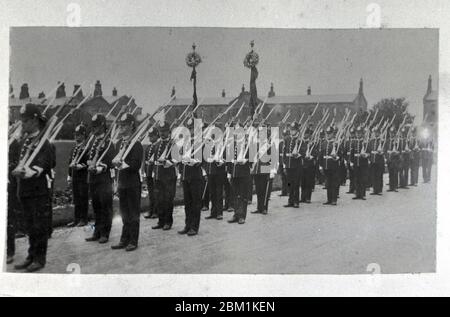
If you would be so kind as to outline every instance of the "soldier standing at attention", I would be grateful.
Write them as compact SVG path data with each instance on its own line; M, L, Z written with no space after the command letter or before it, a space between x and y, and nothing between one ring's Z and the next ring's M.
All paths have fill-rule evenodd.
M306 128L303 141L299 150L302 162L301 166L302 166L301 194L301 198L300 202L305 203L311 203L312 189L313 191L315 180L316 158L316 152L312 147L313 145L311 139L310 139L313 132L310 128Z
M419 141L417 137L417 128L415 127L411 127L411 137L409 141L409 149L411 149L411 159L410 163L411 171L411 180L409 186L417 186L418 182L419 169L420 163L420 156Z
M151 219L158 218L158 213L156 208L156 204L154 192L154 175L155 149L155 145L158 140L159 136L158 130L152 126L148 132L148 136L150 143L146 149L145 156L145 171L146 179L149 201L149 212L144 214L144 218Z
M282 137L280 140L279 147L279 164L278 173L280 174L281 178L282 185L280 197L287 196L288 196L288 189L286 175L283 166L283 157L285 141L288 135L288 130L285 128L283 128Z
M271 153L271 148L270 131L268 128L267 138L265 142L261 144L258 141L256 147L257 154L255 158L255 162L251 162L252 166L252 172L254 179L257 198L257 209L251 212L257 214L259 213L264 215L268 213L268 204L270 199L270 195L272 190L272 185L276 170L271 170L271 164L269 160L264 160L264 162L260 159L264 155L270 157ZM262 124L258 129L260 131L266 127L266 125Z
M325 183L327 191L327 202L323 203L325 205L337 205L337 198L339 186L339 169L338 171L339 163L339 150L336 144L335 136L336 130L331 126L327 128L326 133L327 137L326 140L322 141L321 168L324 172L326 183Z
M20 155L21 145L19 139L14 139L9 147L8 158L8 185L7 189L8 195L8 201L7 238L7 264L11 264L14 260L15 250L15 240L17 221L16 213L19 208L19 202L17 196L17 179L11 173L18 164Z
M196 151L202 155L202 150L197 148L201 146L201 140L196 140L194 136L194 121L192 118L188 120L187 125L191 135L188 141L187 152L182 154L182 160L179 166L180 179L182 184L185 209L185 227L177 233L181 234L186 234L190 236L198 235L202 206L202 195L206 185L204 179L203 174L202 161L195 158L197 156Z
M68 183L72 188L74 207L74 221L66 225L69 227L74 227L76 226L81 227L87 225L88 221L88 209L89 195L87 179L87 158L88 154L85 150L86 145L86 128L82 123L75 128L74 135L76 144L72 150L70 157L68 176Z
M368 159L370 151L367 144L364 140L364 128L360 126L356 130L357 138L353 142L351 157L354 170L355 186L355 196L351 199L358 199L365 200L367 184L369 175L369 161ZM369 133L369 131L366 132Z
M112 219L113 209L112 211L113 197L112 164L112 160L115 151L109 136L106 135L106 119L104 115L100 114L95 114L91 119L91 127L95 138L89 150L88 161L88 181L93 210L95 215L95 229L93 235L85 240L88 242L98 241L98 243L103 244L108 242L112 224Z
M351 158L352 148L354 141L356 138L356 131L354 127L351 127L349 133L350 131L350 134L349 139L345 141L345 155L346 165L348 170L349 176L349 190L346 194L354 194L355 192L354 168L352 164Z
M408 189L407 185L408 185L409 172L410 162L410 151L408 142L407 137L407 129L403 127L401 130L401 136L398 141L399 143L398 145L400 153L400 169L399 173L400 175L399 182L400 180L399 188L406 189Z
M35 157L28 167L24 167L21 160L25 158L36 150L36 145L40 142L41 132L45 127L46 123L46 119L41 113L37 106L32 104L25 104L20 111L23 132L28 134L27 135L20 147L19 165L10 173L18 179L18 190L17 194L23 209L29 241L28 255L24 262L15 266L15 269L25 269L29 272L34 272L44 268L46 262L46 258L49 234L49 208L50 192L46 176L50 171L52 163L52 151L49 141L45 140Z
M290 134L285 140L283 156L283 161L285 172L287 176L289 195L288 204L283 207L290 207L299 208L299 202L300 160L298 152L295 149L298 142L298 133L299 127L297 122L293 122L290 126Z
M247 142L246 142L245 134L236 136L236 142L234 142L233 155L233 159L227 173L228 178L231 179L232 187L234 191L235 199L235 212L232 219L227 222L234 223L244 224L246 219L248 203L248 189L251 185L250 164L248 158L249 153L245 150ZM239 128L239 124L237 124L237 128Z
M371 130L374 134L374 136L369 142L369 146L371 150L370 159L370 167L372 182L373 192L369 195L382 195L383 185L383 178L385 165L385 161L383 149L383 141L380 137L380 133L379 128L375 127Z
M173 201L175 197L177 176L175 166L171 158L171 154L170 125L166 122L160 122L158 129L159 130L160 140L154 145L155 153L155 162L154 171L155 175L154 180L154 192L156 204L156 208L158 212L158 224L151 229L157 229L170 230L173 224Z
M388 168L389 176L389 188L388 192L397 192L399 175L399 170L400 160L399 153L397 149L398 142L395 136L395 128L391 127L389 130L389 137L387 141L387 145L386 158Z
M136 125L136 121L133 115L129 113L124 113L119 120L119 140L117 144L118 153L112 162L117 171L118 177L118 189L120 210L123 223L121 238L119 243L112 246L112 249L125 249L127 251L133 251L137 249L138 245L140 221L141 189L140 169L142 164L143 156L143 148L141 144L138 140L133 143L132 136Z
M204 218L207 219L212 219L223 220L224 201L223 203L224 198L223 194L224 190L225 182L227 182L226 173L225 163L223 157L223 153L221 153L221 148L216 144L212 146L210 156L206 158L205 166L205 170L207 174L208 180L208 185L210 189L211 211L210 215ZM216 141L211 139L210 141L212 142ZM210 127L213 128L214 126Z

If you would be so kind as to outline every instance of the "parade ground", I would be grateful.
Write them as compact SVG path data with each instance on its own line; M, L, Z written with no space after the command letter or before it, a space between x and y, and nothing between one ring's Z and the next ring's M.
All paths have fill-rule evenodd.
M284 208L288 197L279 197L280 192L273 192L268 215L250 214L255 209L256 195L248 209L246 224L230 224L226 221L232 217L232 213L224 212L224 220L204 220L210 211L203 211L199 235L190 237L176 233L184 227L184 206L175 207L174 224L170 231L152 230L151 226L156 224L157 219L141 219L139 248L133 252L111 250L111 245L119 241L122 224L120 216L115 217L109 243L84 242L92 233L92 225L81 228L56 228L49 242L47 265L40 273L67 273L71 267L78 267L81 273L185 273L189 274L214 273L259 273L268 274L285 273L308 274L364 274L376 267L383 273L414 273L435 271L436 214L436 174L433 166L432 182L407 189L399 189L399 193L384 192L382 197L367 195L367 201L352 200L353 195L345 193L349 186L341 187L338 206L323 206L327 192L320 186L316 186L311 204L301 204L299 209ZM14 263L7 267L8 272L15 272L13 265L23 260L28 246L27 238L16 239L17 249Z

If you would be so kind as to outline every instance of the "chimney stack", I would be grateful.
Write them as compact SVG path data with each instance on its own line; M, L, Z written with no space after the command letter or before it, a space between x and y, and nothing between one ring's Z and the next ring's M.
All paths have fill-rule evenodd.
M117 97L118 92L115 86L112 91L112 96Z
M38 94L38 98L41 99L45 98L45 93L42 91Z
M63 82L57 89L56 94L56 98L61 98L66 97L65 86ZM58 84L60 83L59 81Z
M221 94L224 99L226 96L225 89L223 89Z
M311 88L312 87L308 86L307 93L307 95L311 95Z
M73 96L80 87L79 83L78 85L77 83L76 85L74 85L73 94ZM81 98L83 98L83 93L81 88L80 90L77 94L76 97Z
M94 97L98 96L102 96L102 88L101 84L99 80L97 80L95 85L94 92Z
M175 86L173 86L172 89L171 93L171 97L174 97L176 93Z
M21 86L20 96L19 94L19 99L25 99L29 98L29 92L28 85L29 84L25 83Z
M242 84L241 93L244 93L245 91L245 86L246 85Z
M271 83L270 90L268 94L269 99L270 98L275 96L274 87L273 83Z

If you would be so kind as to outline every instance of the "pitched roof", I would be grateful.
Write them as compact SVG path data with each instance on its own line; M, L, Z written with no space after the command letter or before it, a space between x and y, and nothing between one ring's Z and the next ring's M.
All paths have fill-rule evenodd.
M30 103L38 105L47 105L48 101L53 98L43 98L31 97L29 98L22 99L16 98L9 98L9 106L12 107L17 106L21 106L25 104ZM58 98L52 103L54 106L59 105L57 106L62 105L68 102L71 98L71 96L67 96L65 97ZM69 103L72 105L77 103L79 99L75 98Z
M267 104L299 104L322 103L353 103L358 96L358 94L335 94L331 95L308 95L286 96L277 96L271 97L267 99Z
M199 104L201 101L201 105L207 106L212 105L228 105L231 101L235 99L237 97L207 97L203 98L203 100L200 96L198 99ZM192 103L192 98L175 98L168 104L171 105L178 106L187 105Z
M438 99L438 92L435 90L431 91L428 95L426 95L424 99L428 101L437 101Z
M266 102L266 104L300 104L323 103L353 103L358 96L358 94L332 94L328 95L307 95L285 96L279 96L269 97ZM236 97L207 97L202 100L202 105L206 106L219 105L227 105L231 103ZM179 106L191 104L192 102L192 98L175 98L169 105ZM258 99L264 99L261 95ZM201 98L198 98L199 102L201 101Z

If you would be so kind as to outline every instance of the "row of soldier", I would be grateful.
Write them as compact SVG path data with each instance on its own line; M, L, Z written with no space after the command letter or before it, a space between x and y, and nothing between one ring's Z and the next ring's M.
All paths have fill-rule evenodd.
M183 153L183 159L177 160L170 155L174 142L171 132L175 126L162 120L152 124L149 116L139 124L131 113L123 112L108 128L106 115L99 114L92 116L90 136L82 124L75 129L75 145L71 154L68 171L75 207L75 220L70 226L87 225L89 198L95 215L94 234L85 241L103 243L108 242L112 224L113 208L113 195L117 193L123 224L121 238L112 248L133 251L138 247L141 204L141 183L145 177L151 207L145 218L159 218L153 229L170 230L173 224L173 212L177 178L182 183L185 215L185 226L179 233L194 237L199 231L202 202L211 198L211 213L206 219L223 219L223 210L234 211L234 216L227 222L245 224L248 204L251 200L254 180L257 199L257 208L254 213L267 214L273 180L278 169L262 167L269 165L258 158L250 161L248 148L249 134L243 136L244 153L234 144L232 161L225 161L224 149L213 147L209 158L203 161L196 159L191 147L189 153ZM432 158L432 141L419 142L414 129L406 130L405 126L397 129L387 122L355 128L350 120L343 120L338 128L334 121L327 125L327 120L322 120L314 128L309 122L314 112L304 121L293 122L279 145L280 161L278 171L289 194L288 207L298 208L300 202L309 203L317 180L324 178L327 191L327 204L336 205L340 186L350 177L350 191L356 194L355 199L364 199L366 190L372 184L376 195L381 194L385 161L389 170L390 190L395 191L400 177L400 187L406 187L408 170L411 169L411 185L417 184L418 164L417 158L422 161L424 180L429 181ZM10 170L9 197L18 199L25 215L30 246L28 256L24 263L16 265L16 269L39 270L45 266L48 238L51 234L52 169L56 163L54 148L49 140L48 125L55 122L44 117L36 106L28 104L21 109L22 137L10 142ZM267 126L259 111L242 124L235 117L224 126L262 129ZM8 262L13 262L14 246L11 229L8 233ZM270 152L272 141L269 134L266 145L259 145L258 151ZM190 132L194 136L194 124L192 118L185 122ZM146 135L149 139L149 144L145 150L141 144ZM203 128L203 132L219 124L213 122ZM189 116L185 116L176 122L182 125ZM299 190L301 186L302 192L300 201ZM15 219L12 214L7 219Z

